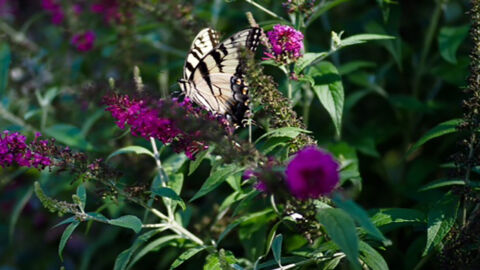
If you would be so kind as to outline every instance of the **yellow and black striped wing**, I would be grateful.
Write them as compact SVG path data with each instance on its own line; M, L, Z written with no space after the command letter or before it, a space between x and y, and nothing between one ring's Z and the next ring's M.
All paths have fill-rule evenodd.
M194 39L191 46L190 50L186 58L184 69L184 79L187 80L189 79L191 74L198 64L205 56L205 55L213 50L219 43L219 37L218 33L214 30L210 28L206 28L201 30Z
M207 109L216 113L229 115L233 121L239 124L243 118L245 113L248 109L248 89L244 81L244 60L241 56L241 51L245 48L254 52L258 46L260 40L261 32L261 28L251 28L239 32L235 34L221 43L203 57L191 74L189 80L193 86L193 90L190 94L190 98Z

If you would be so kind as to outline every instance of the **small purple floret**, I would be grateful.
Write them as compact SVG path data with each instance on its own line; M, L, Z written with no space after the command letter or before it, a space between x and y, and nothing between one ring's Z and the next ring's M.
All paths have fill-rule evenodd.
M301 32L296 30L292 26L282 25L279 24L274 26L273 30L268 32L267 33L271 47L271 52L265 52L266 58L264 59L273 59L279 61L294 61L302 56L302 51L304 47L303 42L304 36Z
M79 33L74 35L71 40L72 45L76 47L78 51L82 52L86 52L92 49L95 41L96 37L95 33L90 30L83 33Z

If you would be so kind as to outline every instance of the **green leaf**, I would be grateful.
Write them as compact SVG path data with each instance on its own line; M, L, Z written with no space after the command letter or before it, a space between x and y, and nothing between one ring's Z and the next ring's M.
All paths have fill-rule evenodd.
M9 45L6 43L1 43L0 46L0 97L2 97L7 87L8 83L8 79L9 71L11 60L11 54Z
M342 81L337 69L331 62L319 62L314 68L310 70L310 75L314 76L315 82L313 89L323 107L327 110L334 124L337 136L339 137L341 133L342 118L344 101L344 91Z
M109 224L121 227L123 227L131 229L136 233L140 232L142 228L142 224L141 220L137 217L132 215L127 215L114 219L112 219L108 221Z
M114 270L124 270L126 269L131 258L133 254L144 242L148 241L151 237L160 232L164 230L165 229L161 229L157 230L152 230L145 233L137 237L131 247L121 252L117 257L115 261L114 268Z
M157 251L159 250L168 244L172 241L183 238L179 235L167 235L154 240L149 243L143 248L139 251L131 261L129 268L130 268L139 260L144 256L150 252L153 251Z
M295 127L285 127L281 128L278 128L265 133L256 140L255 143L256 144L263 139L267 137L287 137L293 139L302 133L311 133L311 131Z
M438 43L440 54L446 61L455 64L457 63L456 54L459 47L468 35L470 27L469 25L465 25L457 27L442 27L439 32L438 39Z
M430 130L419 139L409 150L407 154L408 155L409 155L415 151L421 146L427 142L435 138L448 134L456 132L456 127L460 124L462 120L460 119L454 119L438 124L437 126Z
M61 260L63 261L62 253L65 246L68 240L73 232L80 223L81 222L76 221L76 222L71 223L65 230L62 235L59 245L58 249L58 253Z
M21 213L21 212L32 196L33 192L33 186L30 186L22 197L17 201L11 214L9 225L9 236L10 242L13 241L13 238L15 226Z
M79 184L76 191L76 194L80 200L81 204L80 206L82 210L83 208L84 210L86 203L86 199L87 195L86 194L86 190L84 186L84 184Z
M359 206L350 200L346 201L341 198L337 194L333 200L335 204L346 212L364 228L368 234L381 241L385 246L391 245L391 241L385 237L375 225L371 222L369 217L367 213Z
M323 59L328 56L328 52L323 52L319 53L306 53L300 58L297 61L294 68L294 73L299 74L307 67L316 61L318 61L321 59Z
M422 256L426 255L435 247L441 242L448 233L454 224L457 216L457 212L459 205L459 198L451 193L447 193L441 200L434 203L428 214L428 219L427 240L425 249Z
M366 243L362 241L359 242L360 258L364 263L368 265L370 269L375 270L387 270L389 269L387 264L384 259L376 250Z
M306 26L308 26L326 12L331 9L342 3L350 1L351 0L332 0L334 1L325 2L321 2L325 4L318 4L315 8L313 13L306 23Z
M392 33L397 37L393 40L388 40L378 41L378 43L384 47L391 55L395 61L400 70L402 70L402 41L398 33ZM371 33L385 35L389 34L383 25L374 21L368 22L365 27L365 30ZM382 1L378 0L376 1Z
M425 224L426 220L425 214L422 212L414 209L398 208L387 208L375 210L373 215L371 219L373 224L378 227L390 225L395 225L396 227L403 226L414 225L418 225Z
M210 152L212 150L208 150L204 151L200 152L202 153L197 154L195 159L194 161L190 161L189 167L189 171L188 175L190 175L199 167L202 162L207 156Z
M70 217L60 222L54 226L52 227L55 228L65 224L71 223L77 221L77 220L75 216L71 216L73 217Z
M67 124L59 124L52 126L45 129L44 133L50 137L54 137L57 141L72 147L78 148L82 150L93 150L93 146L87 142L85 138L82 134L80 129L74 126Z
M217 244L221 242L226 235L232 230L239 225L249 220L262 216L272 213L272 209L267 209L262 211L249 214L241 217L236 220L232 223L229 224L226 228L220 235L217 241Z
M186 208L185 202L182 199L175 191L170 188L166 187L162 187L151 191L153 192L152 193L158 196L163 197L167 197L178 202L184 211Z
M153 158L155 158L154 154L148 149L145 148L140 146L128 146L117 150L109 155L106 160L107 161L114 157L115 156L122 154L133 153L139 155L143 154L151 156Z
M222 183L226 180L227 177L243 170L243 168L240 168L233 164L221 168L212 173L207 179L204 183L200 189L193 197L190 201L191 202L205 195L216 188Z
M191 248L182 253L173 263L170 268L170 269L174 269L176 268L195 255L200 252L206 249L205 248L204 246L199 246L201 247L197 247Z
M281 258L282 244L283 236L280 234L274 238L272 245L272 250L274 257L275 261L277 262L280 267L281 265Z
M359 268L358 258L359 256L359 241L357 236L356 231L355 225L353 220L347 213L340 209L330 208L325 208L318 211L316 216L318 221L325 226L325 228L332 241L337 244L340 248L346 255L349 260L354 268Z
M465 185L465 181L463 180L457 179L459 180L449 180L441 179L429 183L420 188L419 191L424 191L438 188L443 187L454 185Z
M384 40L395 39L395 37L394 36L378 34L357 34L359 35L354 35L344 39L341 42L341 47L345 47L357 44L360 44L375 40Z

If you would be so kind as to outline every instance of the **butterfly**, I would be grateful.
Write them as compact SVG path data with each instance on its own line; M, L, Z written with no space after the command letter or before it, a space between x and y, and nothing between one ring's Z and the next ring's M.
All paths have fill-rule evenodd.
M249 101L248 92L248 88L244 80L245 72L245 63L241 56L242 49L246 49L254 52L258 46L262 32L260 28L250 28L236 33L224 41L220 43L218 33L214 30L210 28L205 28L199 32L193 41L185 62L184 69L183 78L178 81L182 92L194 102L205 109L214 113L223 115L235 125L241 125L247 111Z

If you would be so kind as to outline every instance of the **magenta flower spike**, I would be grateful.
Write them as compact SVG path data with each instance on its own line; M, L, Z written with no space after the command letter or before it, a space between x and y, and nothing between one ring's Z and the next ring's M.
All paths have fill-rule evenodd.
M272 31L267 32L268 39L271 46L271 52L265 52L266 57L263 59L273 59L279 62L289 63L295 61L302 56L302 52L304 47L303 42L304 36L301 32L294 29L293 27L285 25L281 25L277 24L279 25L275 25Z

